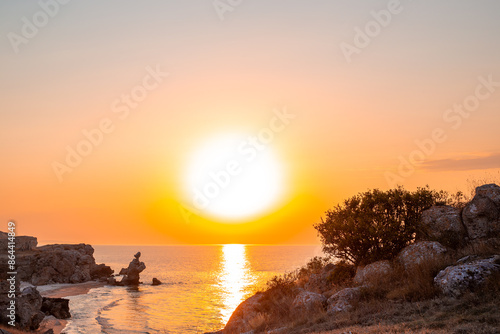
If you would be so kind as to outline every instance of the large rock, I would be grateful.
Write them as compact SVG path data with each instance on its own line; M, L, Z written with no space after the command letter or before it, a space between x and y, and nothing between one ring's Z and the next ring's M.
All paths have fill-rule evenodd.
M386 260L378 261L367 265L363 267L358 267L353 282L358 285L373 286L386 283L392 275L394 271L392 266L390 262Z
M260 306L260 302L263 295L262 293L257 293L244 301L237 307L231 316L226 325L222 331L224 334L235 333L244 333L252 330L251 324L254 323L254 319L261 316Z
M476 188L476 194L472 200L472 201L467 204L463 211L463 221L468 233L470 239L495 238L500 237L500 187L494 184L488 184Z
M421 229L417 236L418 240L436 241L448 247L455 248L465 245L467 234L465 227L462 222L461 214L459 209L449 206L434 206L422 213L421 224Z
M301 291L295 298L291 306L296 310L303 311L307 311L322 310L327 300L326 297L321 294L308 291Z
M47 315L51 315L59 319L66 319L71 317L69 309L69 299L61 298L55 298L43 297L41 309L42 313L43 312Z
M42 298L40 294L35 287L28 287L23 290L21 294L17 297L16 304L16 322L18 322L21 329L36 330L46 315L41 311L42 302Z
M141 282L139 282L140 277L139 275L142 271L146 269L144 262L140 262L139 257L140 259L141 253L139 252L134 255L134 258L130 263L127 269L127 273L122 279L120 283L120 284L125 285L137 285Z
M336 293L330 297L327 301L328 306L327 309L327 313L330 315L335 315L336 313L349 311L353 308L355 303L358 302L361 296L361 287L356 287L354 288L346 288Z
M443 255L447 252L446 248L438 242L432 241L421 241L410 245L406 247L398 254L397 259L404 267L405 269L409 269L420 264L431 261Z
M496 255L496 256L485 259L476 260L471 262L447 267L439 272L437 276L433 279L435 284L443 294L453 297L458 297L464 294L464 293L475 289L485 282L488 277L494 273L500 271L500 255Z
M28 252L18 252L17 259L18 276L20 280L28 282L34 285L42 285L56 283L77 283L89 281L96 278L105 277L109 277L111 269L103 265L96 265L93 255L94 249L89 245L85 244L65 245L56 244L39 247Z
M95 263L90 266L90 275L92 279L97 279L104 278L106 279L112 276L114 272L110 267L104 264L95 264Z

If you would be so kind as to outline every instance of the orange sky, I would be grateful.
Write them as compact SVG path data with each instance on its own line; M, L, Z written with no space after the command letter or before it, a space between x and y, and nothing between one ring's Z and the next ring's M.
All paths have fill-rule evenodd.
M6 227L8 219L16 219L19 234L36 235L41 242L85 242L95 244L253 243L319 243L312 225L331 207L347 197L372 188L390 189L393 180L411 189L428 184L434 189L468 190L468 179L490 178L499 180L500 152L498 125L500 121L500 27L498 2L443 1L438 4L403 1L391 8L388 1L345 2L320 1L312 5L305 1L246 1L228 11L217 10L209 0L182 2L71 2L44 9L36 2L12 2L0 4L1 60L1 110L0 219ZM284 108L295 116L268 146L281 167L284 186L275 202L264 210L232 222L196 209L185 191L192 155L214 137L232 132L251 137L268 127L276 111ZM67 163L68 148L88 154ZM345 44L357 49L355 53L345 54ZM363 39L357 32L375 28ZM415 160L409 170L400 160ZM261 187L262 195L269 191L272 182ZM85 133L94 135L91 147Z

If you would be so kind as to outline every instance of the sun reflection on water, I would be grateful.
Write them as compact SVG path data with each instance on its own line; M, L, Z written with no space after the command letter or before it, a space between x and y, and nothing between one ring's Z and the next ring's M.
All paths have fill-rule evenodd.
M229 319L235 309L244 299L248 292L246 288L254 281L251 273L246 255L245 245L237 244L227 244L222 246L222 271L220 277L219 283L222 289L222 300L223 306L221 313L223 322L226 323Z

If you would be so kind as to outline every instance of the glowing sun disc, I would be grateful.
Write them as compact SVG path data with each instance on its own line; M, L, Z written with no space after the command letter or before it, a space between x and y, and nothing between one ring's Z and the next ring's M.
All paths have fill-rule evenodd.
M223 135L205 143L199 150L194 153L187 169L185 184L190 205L201 214L224 220L240 220L250 218L261 214L276 205L279 200L284 189L283 184L283 172L280 164L271 147L258 142L253 137L238 135Z

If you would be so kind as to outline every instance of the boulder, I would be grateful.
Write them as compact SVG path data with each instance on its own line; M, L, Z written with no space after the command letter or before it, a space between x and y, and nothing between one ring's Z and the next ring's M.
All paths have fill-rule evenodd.
M440 271L434 279L434 283L444 295L452 297L459 297L468 291L472 291L483 284L489 276L496 272L500 272L500 254L489 258L476 260L467 263L466 257L460 260L460 264L448 267Z
M94 264L90 266L90 275L92 279L108 278L112 276L114 272L110 267L104 264L95 264L94 262Z
M260 307L260 302L263 295L262 293L257 293L244 301L237 307L231 316L227 323L222 332L225 333L244 333L252 330L251 325L254 319L261 316Z
M346 288L339 291L330 297L327 301L328 306L327 307L327 313L330 315L335 315L336 313L349 311L353 308L355 303L358 302L361 296L361 287L356 287L354 288Z
M500 187L494 184L488 184L476 188L476 193L473 199L465 207L462 214L463 221L468 233L470 239L497 238L500 236Z
M141 255L140 251L134 255L134 258L130 263L127 269L127 273L122 279L120 283L123 285L138 285L139 283L140 276L139 275L142 271L146 269L144 262L140 262L139 259Z
M439 257L443 255L447 252L446 248L438 242L434 241L421 241L410 245L406 247L398 254L397 259L404 267L405 269L409 269L417 265L430 261Z
M161 281L156 278L153 278L152 281L152 285L156 286L157 285L161 285L162 283Z
M43 319L44 319L45 315L41 310L42 302L42 298L38 290L34 287L28 287L23 290L21 294L17 297L16 306L16 322L18 322L21 329L34 330L38 329L39 326Z
M417 236L417 240L436 241L447 247L455 248L465 245L467 238L467 232L462 222L461 214L459 209L449 206L434 206L422 213L421 224L421 229Z
M53 298L43 297L42 305L40 310L47 315L51 315L58 319L66 319L71 317L69 309L69 299L61 298Z
M303 311L307 311L322 310L324 305L327 301L326 297L321 294L303 290L296 296L292 304L292 308L296 310Z
M394 271L392 266L390 262L386 260L378 261L367 265L363 267L359 266L357 269L353 282L358 285L374 286L388 281L393 273Z
M119 275L126 275L127 273L127 268L122 268L119 273Z

